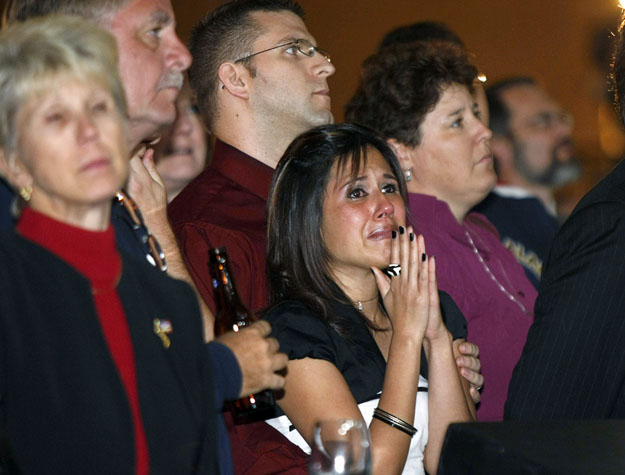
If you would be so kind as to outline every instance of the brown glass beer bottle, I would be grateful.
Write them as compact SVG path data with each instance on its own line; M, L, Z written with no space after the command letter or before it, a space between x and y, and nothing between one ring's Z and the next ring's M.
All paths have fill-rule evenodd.
M221 247L210 250L210 262L213 279L213 285L216 298L217 310L215 317L215 337L230 331L238 332L244 327L252 324L257 318L244 306L237 292L233 276L229 266L227 252L225 247ZM235 424L241 424L273 417L274 413L275 399L272 391L267 390L260 393L244 397L229 404L227 408L231 410Z

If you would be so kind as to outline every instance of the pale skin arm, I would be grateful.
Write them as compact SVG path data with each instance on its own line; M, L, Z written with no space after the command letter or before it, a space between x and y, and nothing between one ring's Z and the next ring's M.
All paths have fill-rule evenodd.
M391 281L378 270L374 270L387 309L392 318L393 330L388 353L386 372L379 407L408 422L413 422L419 375L421 350L430 307L428 275L430 271L427 262L423 262L418 258L424 250L423 239L409 243L407 233L402 237L401 250L397 242L393 243L395 257L406 271ZM289 362L285 388L285 397L278 403L310 445L315 425L318 420L348 418L362 419L359 409L343 377L335 366L326 361L307 358ZM372 448L373 474L401 473L407 456L411 439L408 435L374 418L370 425Z
M130 173L127 188L129 195L134 199L142 214L146 225L158 241L166 257L168 275L172 277L185 282L190 285L194 292L198 301L203 320L205 342L214 339L214 316L201 297L188 271L167 216L167 197L165 187L161 178L156 169L154 162L154 149L146 149L144 144L130 159Z
M293 360L288 363L284 398L278 401L279 405L307 442L312 446L312 437L315 423L320 420L349 419L362 420L362 416L354 399L342 375L334 365L324 360L307 358L300 360ZM420 352L415 349L421 346L414 341L403 341L393 338L391 349L393 356L389 355L389 360L380 407L405 420L410 421L414 420L415 399L418 383L418 375L420 360ZM374 419L370 426L372 445L373 474L388 474L401 473L408 453L410 437L402 432ZM409 373L414 377L403 377Z
M468 382L460 376L456 362L454 347L460 344L452 341L452 336L446 328L442 320L434 271L431 275L431 290L430 295L432 302L430 316L424 342L425 351L428 359L428 388L429 436L424 455L424 466L429 473L436 473L444 439L449 424L453 422L466 422L475 420L475 409L468 390ZM435 258L431 257L429 265L435 269Z

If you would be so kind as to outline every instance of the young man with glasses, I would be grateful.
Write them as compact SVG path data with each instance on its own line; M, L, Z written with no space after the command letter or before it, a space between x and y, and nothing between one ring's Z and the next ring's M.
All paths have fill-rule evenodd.
M290 142L299 134L315 126L332 122L327 78L336 71L327 54L316 46L316 42L305 26L303 9L295 2L284 0L262 0L258 1L238 1L225 4L207 16L194 31L191 42L194 63L189 75L202 116L208 129L217 138L212 163L199 177L186 187L169 207L170 218L197 286L205 300L214 304L212 281L207 264L209 248L226 246L244 303L254 312L268 304L265 282L265 216L266 200L274 167Z
M274 168L289 144L297 135L315 126L332 122L327 78L336 72L328 56L320 49L304 24L304 12L296 2L285 0L254 0L230 2L218 8L203 19L192 35L190 47L194 61L189 77L204 122L216 141L211 164L175 198L169 207L170 219L191 273L202 296L215 309L212 280L209 267L209 249L226 245L242 302L254 313L268 305L265 273L266 221L266 201ZM278 432L262 422L229 428L236 473L306 473L307 456Z

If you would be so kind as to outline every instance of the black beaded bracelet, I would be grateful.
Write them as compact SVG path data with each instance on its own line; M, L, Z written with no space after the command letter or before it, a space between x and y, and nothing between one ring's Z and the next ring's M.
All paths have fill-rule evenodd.
M416 434L417 430L415 427L399 418L383 410L378 407L374 409L373 418L377 419L403 432L412 437Z

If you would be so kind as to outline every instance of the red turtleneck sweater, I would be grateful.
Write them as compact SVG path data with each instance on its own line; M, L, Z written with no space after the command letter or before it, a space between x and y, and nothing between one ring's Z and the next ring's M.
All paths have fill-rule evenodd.
M140 412L134 353L128 325L123 307L116 288L121 276L122 264L115 243L115 236L111 225L105 232L95 232L65 224L26 207L16 228L21 235L49 250L72 266L90 282L96 311L108 346L121 378L128 398L133 420L135 447L135 471L137 475L147 475L149 471L149 460L148 447Z

